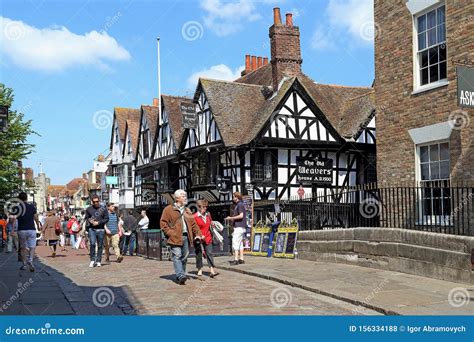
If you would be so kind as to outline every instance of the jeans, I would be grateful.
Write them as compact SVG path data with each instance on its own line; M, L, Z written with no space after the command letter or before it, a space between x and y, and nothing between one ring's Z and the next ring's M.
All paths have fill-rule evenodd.
M122 237L124 238L122 249L122 254L125 255L127 251L127 247L129 251L129 255L133 255L135 250L136 232L132 232L131 235Z
M89 230L90 252L90 260L96 262L101 262L104 241L105 231L104 229L98 229L90 228ZM97 245L97 256L96 253L96 243Z
M183 236L183 246L175 245L171 245L172 260L176 276L178 280L186 276L186 264L189 253L188 236Z
M73 249L77 248L76 247L75 245L76 243L76 235L75 233L71 233L70 236L70 243Z
M207 263L209 267L215 267L215 266L212 254L212 244L206 244L203 240L199 245L195 244L194 245L196 257L196 265L197 269L199 269L203 268L203 248L204 250L206 255Z

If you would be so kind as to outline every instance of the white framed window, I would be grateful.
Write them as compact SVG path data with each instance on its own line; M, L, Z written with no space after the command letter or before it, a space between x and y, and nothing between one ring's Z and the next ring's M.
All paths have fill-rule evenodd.
M433 8L430 8L414 16L414 49L415 53L414 60L414 85L415 91L420 90L428 89L447 84L447 54L445 5L441 4Z
M420 185L418 193L418 223L424 225L441 225L443 226L451 224L451 194L449 178L450 170L450 154L449 143L446 141L434 142L417 146L417 172Z

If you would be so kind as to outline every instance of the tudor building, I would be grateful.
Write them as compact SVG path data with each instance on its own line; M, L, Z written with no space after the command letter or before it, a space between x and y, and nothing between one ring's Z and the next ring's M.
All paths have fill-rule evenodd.
M224 216L229 209L232 191L239 191L245 194L252 188L255 200L284 199L297 195L302 188L306 194L327 194L336 199L341 190L346 187L375 181L375 121L374 90L369 87L350 87L318 84L303 73L298 27L293 25L291 14L287 14L285 25L281 22L279 9L274 9L274 25L270 28L271 64L267 58L246 56L246 69L235 82L204 79L200 79L193 99L189 99L163 95L161 99L161 120L157 119L158 111L142 111L136 159L135 205L157 213L171 200L170 194L177 188L187 189L190 199L204 198L210 201L217 216ZM324 163L328 177L315 181L303 181L298 178L297 169L301 161L316 161ZM196 119L186 127L180 107L194 102L196 109ZM149 189L156 189L157 196L146 197ZM218 184L226 186L226 192Z

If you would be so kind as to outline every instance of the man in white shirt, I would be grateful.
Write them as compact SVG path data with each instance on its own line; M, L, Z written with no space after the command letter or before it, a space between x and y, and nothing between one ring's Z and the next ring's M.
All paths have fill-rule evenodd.
M141 217L142 217L138 223L138 228L139 230L143 230L148 229L149 221L149 219L146 214L146 210L142 210L141 213Z

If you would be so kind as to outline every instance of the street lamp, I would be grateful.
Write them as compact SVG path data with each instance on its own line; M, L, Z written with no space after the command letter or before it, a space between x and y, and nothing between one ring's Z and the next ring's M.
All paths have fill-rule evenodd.
M6 132L8 127L8 111L9 107L4 105L3 105L1 106L0 107L0 131L2 132Z

